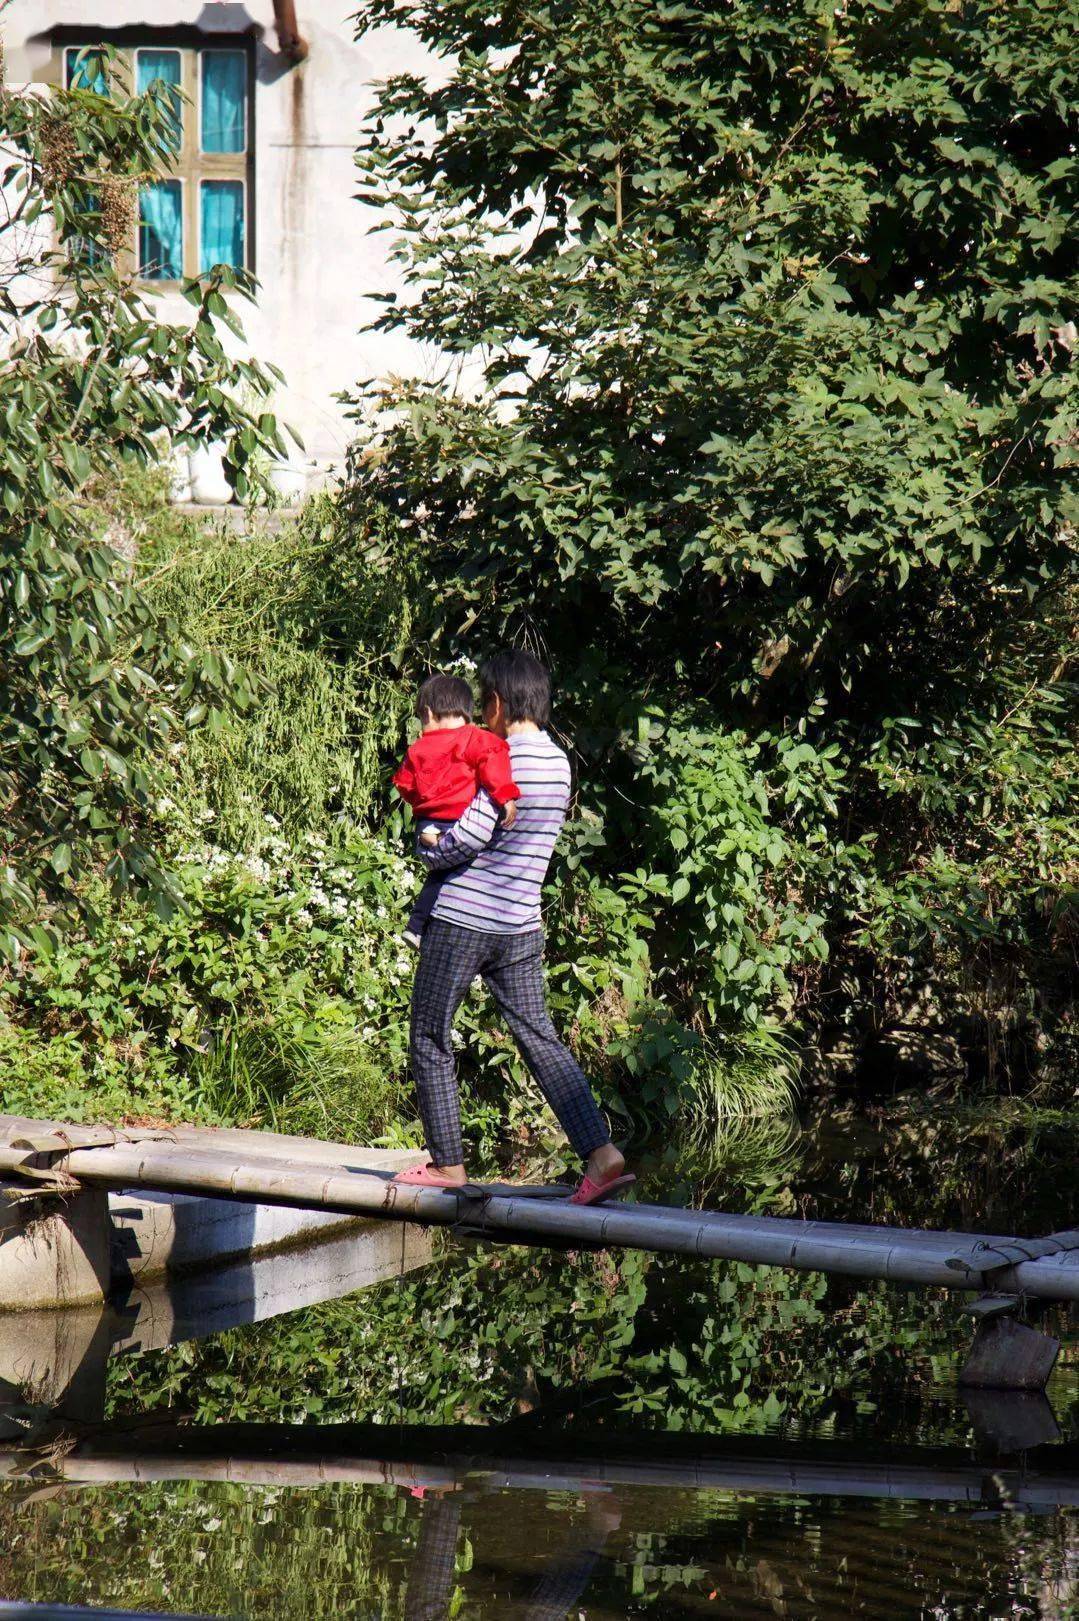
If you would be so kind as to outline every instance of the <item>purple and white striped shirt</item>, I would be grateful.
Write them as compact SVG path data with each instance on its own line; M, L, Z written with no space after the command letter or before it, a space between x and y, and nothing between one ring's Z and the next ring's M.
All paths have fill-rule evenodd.
M431 916L473 931L514 934L529 932L540 927L540 896L553 850L565 819L570 793L571 778L568 758L546 732L514 734L508 738L513 778L520 790L515 824L509 829L500 827L497 808L484 791L478 794L452 829L447 830L438 847L424 853L424 862L433 871L462 867L448 872Z

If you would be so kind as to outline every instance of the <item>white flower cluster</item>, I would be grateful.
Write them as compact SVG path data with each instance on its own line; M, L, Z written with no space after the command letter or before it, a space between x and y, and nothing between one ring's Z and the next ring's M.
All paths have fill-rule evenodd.
M361 1033L368 1041L377 1038L380 1023L400 1024L416 960L399 938L420 877L411 863L385 840L370 836L354 836L344 850L314 832L294 842L283 837L277 819L266 816L266 830L255 848L238 855L208 841L180 853L183 865L204 882L234 879L255 885L284 906L284 920L301 930L325 930L336 974L344 974L343 987L368 1018Z

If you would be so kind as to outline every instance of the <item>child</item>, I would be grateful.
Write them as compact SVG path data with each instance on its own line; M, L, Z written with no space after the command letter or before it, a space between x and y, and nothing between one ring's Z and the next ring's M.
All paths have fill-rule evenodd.
M504 827L512 826L520 791L513 781L508 744L493 733L472 724L474 698L467 681L445 674L434 674L419 687L415 711L422 725L422 736L410 746L392 781L412 809L417 825L417 847L435 842L440 832L454 824L482 787L500 810ZM417 948L447 874L446 870L429 874L419 893L404 931L404 940Z

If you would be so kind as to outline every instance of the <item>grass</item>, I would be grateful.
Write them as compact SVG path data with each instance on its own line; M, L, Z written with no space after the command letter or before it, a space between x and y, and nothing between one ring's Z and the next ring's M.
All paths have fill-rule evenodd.
M256 684L255 701L218 731L202 730L187 737L177 755L175 796L183 814L194 825L212 818L217 842L234 849L248 848L263 830L265 815L275 816L287 836L366 820L379 796L385 752L399 744L411 699L397 673L411 625L403 578L368 566L327 497L315 497L298 517L274 532L257 529L243 537L218 525L169 523L147 533L139 562L142 590L156 609L174 620L187 643L231 660Z
M211 1049L196 1058L189 1077L205 1103L223 1118L284 1132L346 1142L370 1141L382 1137L413 1117L401 1078L384 1072L371 1058L370 1046L358 1029L344 1021L326 1026L307 1021L298 1026L279 1016L261 1021L231 1019L217 1033Z
M794 1047L773 1029L751 1029L702 1038L698 1052L681 1086L677 1119L681 1133L686 1142L701 1148L720 1143L729 1136L731 1122L788 1115L793 1111L798 1092L798 1059Z

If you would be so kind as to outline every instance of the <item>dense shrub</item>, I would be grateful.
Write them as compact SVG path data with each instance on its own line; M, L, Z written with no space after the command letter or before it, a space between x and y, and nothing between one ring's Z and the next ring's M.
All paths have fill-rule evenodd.
M402 746L413 697L398 673L412 632L408 567L368 562L359 547L347 548L329 496L311 500L296 519L267 525L255 519L239 542L231 529L212 530L203 522L151 522L140 550L137 574L147 601L179 627L186 644L215 652L245 673L254 690L253 700L212 732L193 732L174 751L170 790L186 823L211 819L217 841L236 851L246 849L263 834L265 814L273 816L287 836L376 825L386 815L386 759Z
M179 854L174 867L183 905L164 918L134 904L100 911L96 928L84 935L72 932L53 953L39 954L7 988L8 1017L50 1031L82 1051L86 1092L80 1112L108 1110L116 1101L115 1075L123 1068L132 1079L130 1108L138 1103L140 1070L165 1071L175 1083L164 1099L214 1115L355 1135L387 1128L402 1105L404 994L412 964L396 933L411 879L401 859L362 835L332 852L316 834L293 848L270 829L256 848L242 857L205 843ZM115 1078L103 1095L94 1078L102 1066ZM10 1073L5 1095L18 1095L20 1076Z
M935 1024L964 1029L961 1071L984 1074L1005 1037L1027 1081L1063 1029L1075 961L1075 837L1076 307L1074 4L880 0L858 7L654 4L639 0L482 10L467 0L364 0L360 29L404 21L441 60L437 76L391 78L370 118L358 159L373 202L396 209L397 246L418 296L389 306L382 321L453 355L437 382L370 390L356 403L362 428L351 489L360 522L393 519L390 556L422 556L417 625L436 658L465 631L469 651L510 636L547 651L565 699L559 717L579 748L584 818L579 853L604 881L649 897L660 981L680 985L683 1020L735 1029L809 1010L821 1040Z
M168 1115L248 1122L349 1140L412 1141L414 1112L406 1077L408 1005L414 957L399 935L417 876L386 839L353 831L330 844L317 832L287 841L274 825L242 856L200 840L173 858L180 905L163 917L133 903L116 907L91 892L97 922L88 930L70 930L54 951L33 954L0 995L0 1044L5 1054L5 1107L12 1112L59 1114L72 1119ZM597 908L573 914L574 950L552 972L554 1007L596 1079L613 1116L640 1125L656 1096L625 1085L618 1053L637 1046L632 1023L647 981L643 947L600 930ZM535 1139L536 1125L514 1132L539 1100L485 993L469 999L460 1022L468 1129L486 1153L506 1122L518 1147ZM694 1062L684 1062L686 1106L692 1106ZM656 1046L653 1064L667 1058Z

